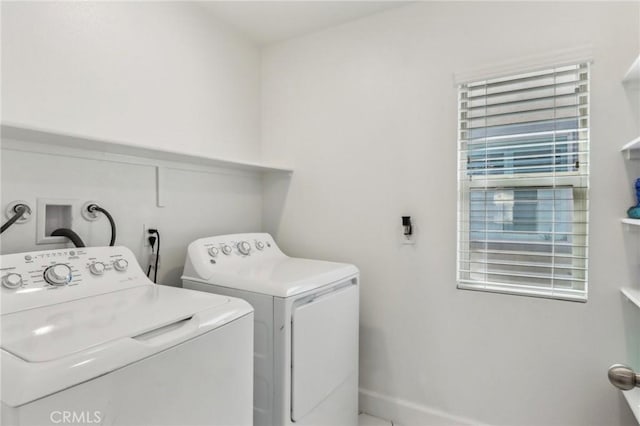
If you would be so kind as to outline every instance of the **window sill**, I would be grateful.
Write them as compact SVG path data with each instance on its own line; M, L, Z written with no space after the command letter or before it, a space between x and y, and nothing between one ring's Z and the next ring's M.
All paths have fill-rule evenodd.
M548 290L537 290L534 288L521 287L482 283L475 283L462 281L458 281L457 289L493 293L532 297L538 298L587 303L588 297L585 292L573 291L569 290L552 292Z

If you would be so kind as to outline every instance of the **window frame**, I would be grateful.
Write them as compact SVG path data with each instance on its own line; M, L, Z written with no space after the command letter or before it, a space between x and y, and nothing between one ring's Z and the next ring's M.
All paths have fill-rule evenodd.
M469 174L467 168L461 166L469 154L470 129L462 127L463 118L462 109L462 97L464 82L457 82L457 151L458 155L457 178L458 184L457 197L457 248L456 273L458 289L510 294L571 301L588 302L589 236L589 179L590 137L591 121L590 117L591 105L590 93L591 79L591 60L580 60L570 64L581 67L585 66L587 91L585 104L578 102L575 107L580 111L576 117L578 124L578 132L586 134L585 141L580 137L575 143L584 143L584 147L578 148L577 157L581 167L586 168L586 172L581 171L522 173L487 174L480 176ZM502 188L543 189L553 189L571 186L573 215L571 236L582 245L577 249L571 244L571 271L581 271L577 277L584 282L584 289L547 287L538 287L529 283L511 284L471 280L472 249L471 200L471 191L476 190L498 190ZM539 70L554 69L561 66L547 66L503 74L501 78L508 79L518 75ZM550 267L552 271L550 281L555 281L555 249L550 256L553 260ZM492 262L485 261L485 275L492 275L488 272ZM490 78L468 80L468 83L476 83ZM462 266L465 262L469 266L468 270L463 270ZM468 204L465 209L462 204L464 199ZM468 132L465 139L462 135L464 131ZM470 278L462 277L465 271ZM584 119L587 126L581 127ZM462 143L467 143L465 151ZM583 117L582 109L587 112ZM463 180L463 169L466 174ZM553 245L557 241L554 236ZM554 116L553 120L560 119ZM578 99L581 94L577 92Z

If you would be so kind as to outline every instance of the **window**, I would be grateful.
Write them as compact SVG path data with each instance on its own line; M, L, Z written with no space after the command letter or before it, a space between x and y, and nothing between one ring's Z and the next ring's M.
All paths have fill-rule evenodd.
M458 187L458 288L583 301L587 299L588 241L589 114L589 63L582 63L499 78L459 84Z

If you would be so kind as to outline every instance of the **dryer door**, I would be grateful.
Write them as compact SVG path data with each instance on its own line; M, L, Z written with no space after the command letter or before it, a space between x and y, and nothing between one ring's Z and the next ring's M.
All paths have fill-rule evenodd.
M353 374L357 374L358 352L358 286L350 283L348 285L316 298L295 308L292 314L292 368L291 417L294 422L300 420L327 398L346 380Z

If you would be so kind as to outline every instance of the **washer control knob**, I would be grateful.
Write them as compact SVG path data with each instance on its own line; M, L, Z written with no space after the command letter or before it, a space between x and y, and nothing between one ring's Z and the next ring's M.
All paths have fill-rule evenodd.
M22 278L20 274L14 273L9 273L2 278L2 285L7 288L10 289L14 289L20 287L22 284Z
M215 257L219 254L219 250L215 247L210 247L208 250L208 252L211 257Z
M251 245L246 241L242 241L240 242L239 242L237 247L239 252L245 256L250 254L251 249Z
M264 248L264 243L260 241L257 241L255 244L256 248L259 250L263 250Z
M44 277L45 281L52 285L58 286L62 286L68 284L72 278L72 274L71 269L68 265L64 264L56 264L46 269L44 273Z
M113 265L116 270L122 272L127 270L128 268L128 261L124 259L118 259L114 261Z
M89 267L91 274L96 275L102 275L105 271L106 268L104 263L100 262L93 262Z
M227 246L226 244L222 246L221 249L224 254L227 255L231 254L232 250L232 249L228 244Z

